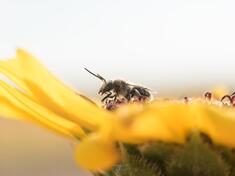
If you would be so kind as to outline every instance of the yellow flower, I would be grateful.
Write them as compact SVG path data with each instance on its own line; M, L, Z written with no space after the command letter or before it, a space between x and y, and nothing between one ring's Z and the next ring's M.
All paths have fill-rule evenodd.
M234 138L235 132L235 110L227 107L221 107L203 102L196 102L191 104L187 104L172 102L163 102L155 101L144 106L135 104L121 107L114 113L116 116L112 123L113 128L109 131L110 135L110 140L106 142L106 148L103 143L102 146L97 144L103 141L102 138L87 138L78 146L76 154L81 164L87 168L89 168L89 164L84 165L83 161L87 160L86 155L88 152L100 150L96 153L102 153L107 156L102 157L107 159L111 156L110 151L112 151L114 157L118 152L114 152L116 147L109 144L111 142L115 143L120 142L137 144L155 140L160 141L177 143L181 144L184 143L189 134L196 131L202 132L208 135L214 143L230 147L235 147L235 142ZM99 165L99 163L105 161L97 159L91 169L95 168L96 164ZM109 162L106 159L105 162ZM78 156L82 154L82 156Z
M222 107L199 100L187 104L177 101L166 101L158 100L145 104L131 104L120 107L117 111L109 112L95 105L92 101L78 93L62 83L50 73L32 56L23 50L18 48L16 58L4 61L0 61L0 71L16 84L16 86L10 85L0 80L0 115L9 118L28 120L47 128L73 140L80 140L75 152L76 159L79 165L92 171L96 171L108 169L121 159L119 151L118 142L138 144L151 140L158 140L166 142L184 143L188 134L194 131L199 131L208 135L215 143L231 147L235 147L235 140L233 140L235 133L235 110L230 107Z

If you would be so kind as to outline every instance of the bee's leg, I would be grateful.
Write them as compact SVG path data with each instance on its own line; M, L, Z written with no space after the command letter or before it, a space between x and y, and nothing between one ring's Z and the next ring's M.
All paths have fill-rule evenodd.
M102 99L101 102L104 102L106 100L107 101L109 99L116 97L116 95L109 95L111 96L107 96ZM114 100L115 100L115 99L114 98Z
M127 100L129 102L133 96L133 92L129 92L131 93L128 93L125 97Z
M124 96L128 102L131 100L132 96L132 89L128 89L126 95Z
M107 94L101 101L102 102L103 102L113 94L111 92Z
M118 96L117 94L112 97L114 97L114 101L116 101Z

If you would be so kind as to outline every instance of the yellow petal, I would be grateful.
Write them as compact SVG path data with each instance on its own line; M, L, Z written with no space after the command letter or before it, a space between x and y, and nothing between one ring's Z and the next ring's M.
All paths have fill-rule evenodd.
M219 107L211 105L201 105L202 110L204 113L204 117L207 119L208 123L201 124L201 127L208 136L211 137L214 142L220 144L231 147L235 148L235 142L234 138L235 134L235 112L234 108L223 107ZM210 122L210 126L206 125ZM211 127L213 127L213 130L211 130Z
M212 90L213 95L215 99L221 100L221 98L225 95L229 93L229 91L226 87L222 86L217 86L219 87L216 87L213 89Z
M1 117L3 117L9 119L9 118L12 119L22 120L23 119L27 121L30 121L37 124L47 128L51 130L52 130L60 135L71 138L74 138L74 135L69 131L62 128L57 128L54 124L50 124L52 123L45 121L47 120L42 120L42 121L32 116L28 113L25 112L21 109L20 109L10 102L4 98L0 96Z
M101 136L93 135L86 138L84 138L78 146L77 146L75 155L78 165L91 171L97 171L106 170L110 168L120 159L120 155L117 149L111 140L110 142L102 140L100 137Z
M0 104L4 109L4 110L0 112L2 116L3 115L11 117L15 116L17 118L21 118L25 119L26 118L43 126L58 133L71 137L79 136L83 136L84 134L83 130L77 125L62 118L50 111L49 111L43 107L33 101L28 97L23 94L23 93L12 87L2 81L0 81L0 97L1 95Z
M2 117L16 119L21 120L23 119L28 120L30 119L28 114L24 113L23 111L19 109L15 106L9 101L4 97L2 96L0 96L0 100L1 114L0 112L1 116Z
M18 59L9 59L6 61L0 61L0 72L6 76L15 83L21 88L28 92L29 94L30 92L28 88L25 84L21 74L21 69L19 64Z
M96 106L82 97L77 95L76 93L56 79L53 75L46 70L43 65L38 62L35 58L27 53L21 49L17 49L17 55L21 68L21 74L24 79L24 81L27 86L31 91L36 98L45 106L64 117L74 122L78 123L87 128L91 129L95 129L99 126L105 123L106 119L110 117L110 113Z
M204 133L208 135L215 143L220 144L231 147L235 147L235 140L233 140L235 133L235 108L221 107L204 103L200 101L190 104L186 104L171 102L160 102L156 101L144 106L144 108L136 108L136 113L133 113L133 108L129 107L131 106L122 107L116 112L118 117L115 122L114 125L113 135L116 140L131 143L136 143L143 142L147 140L158 140L168 142L172 142L183 143L190 132L199 131ZM123 113L119 114L122 109L126 109L124 115Z
M192 112L191 108L184 104L180 104L165 102L157 102L157 101L143 107L141 112L138 109L136 114L131 113L127 111L127 117L123 118L119 118L115 124L115 135L117 139L122 141L129 142L142 142L148 140L159 140L167 142L176 142L181 143L185 141L186 136L189 132L195 128L196 124L191 112ZM124 107L123 108L130 109L130 106ZM123 117L123 113L121 116ZM120 114L117 115L120 116Z

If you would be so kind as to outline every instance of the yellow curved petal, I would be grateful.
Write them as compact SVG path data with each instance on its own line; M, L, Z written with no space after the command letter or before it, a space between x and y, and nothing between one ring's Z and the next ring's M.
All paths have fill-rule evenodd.
M122 117L117 119L115 125L114 123L115 129L115 135L117 139L123 141L128 142L132 142L136 143L141 142L148 140L159 140L167 142L176 142L180 143L184 142L187 134L196 127L196 122L195 124L196 119L192 115L192 110L188 106L184 104L180 104L165 102L160 102L156 101L144 106L140 112L139 111L140 108L136 108L138 113L134 114L126 110L127 117L123 118L126 115L121 114ZM124 108L131 109L131 106L123 107ZM120 116L120 114L116 115Z
M211 105L201 105L200 107L204 113L204 119L207 119L208 123L203 123L201 124L201 128L212 139L215 143L223 145L230 147L235 147L235 138L234 140L235 132L235 112L234 108L223 107L219 107ZM210 130L212 126L213 130ZM209 122L210 126L207 125Z
M20 109L10 102L4 98L0 96L1 117L3 117L9 119L14 119L21 120L23 119L27 121L30 121L44 127L65 137L74 138L74 135L69 131L62 128L59 128L54 125L56 124L50 124L52 123L45 121L47 120L42 120L42 121L30 115L29 113L25 112L21 109Z
M23 93L12 87L2 81L0 81L0 94L1 98L0 100L0 104L4 110L0 111L1 115L9 116L12 117L15 115L16 118L21 118L26 119L24 118L30 117L30 119L29 120L37 123L44 126L45 127L63 135L71 137L80 136L84 136L84 133L82 129L77 125L60 117L52 112L46 109L33 101L28 97L23 94Z
M116 139L124 142L133 143L140 143L150 139L167 139L172 138L172 135L167 128L162 122L160 118L156 117L156 114L155 114L150 111L148 111L144 110L140 111L141 107L141 105L132 105L121 107L120 108L117 112L118 118L115 119L114 128L114 135ZM126 111L127 114L120 113L120 111Z
M28 88L25 84L21 74L21 69L19 64L18 59L9 59L6 61L0 61L0 72L6 76L15 83L21 88L28 92L29 94L30 92Z
M24 79L24 81L27 86L36 98L45 106L64 117L74 122L78 123L87 128L91 129L95 129L106 122L106 119L110 117L110 113L96 106L92 103L80 96L76 95L76 93L56 79L53 75L46 70L43 65L38 62L35 58L27 53L21 49L17 49L17 55L21 68L21 74Z
M229 90L225 87L223 86L219 86L217 87L216 87L213 89L212 90L213 97L216 99L221 100L221 99L224 95L229 94Z
M158 140L168 142L172 142L183 143L190 132L199 131L204 133L208 135L215 143L220 144L231 147L235 147L235 140L233 140L235 133L235 109L231 108L221 107L204 103L201 101L195 103L189 104L178 103L172 102L160 102L156 101L144 106L143 108L139 107L134 110L131 106L121 107L116 113L119 118L117 118L114 124L114 129L112 133L114 137L117 141L121 141L131 143L140 143L149 140ZM126 109L124 115L123 113L119 114L122 109Z
M20 120L25 119L25 120L29 120L29 115L25 113L21 110L19 109L15 106L9 101L4 97L2 96L0 96L0 99L1 117Z
M183 143L188 135L192 132L196 131L206 133L215 143L231 147L235 147L235 140L233 140L235 133L235 109L231 108L221 107L209 104L202 101L197 101L190 104L186 104L173 102L160 102L156 101L144 106L140 105L132 105L124 106L117 110L115 113L117 117L112 121L113 129L105 132L112 133L109 140L104 140L104 138L93 136L84 140L78 148L76 154L77 159L79 164L88 169L95 171L102 169L108 169L113 165L117 154L112 154L114 151L111 141L133 143L141 143L150 140L158 140L166 142L170 142ZM115 156L113 160L107 160L107 155ZM91 157L97 153L97 160ZM108 164L104 161L108 161Z
M108 141L104 141L98 136L93 135L83 139L76 149L75 156L78 165L91 171L97 171L106 170L110 168L116 163L120 160L120 156L119 152L115 146L112 142L113 141L106 142Z

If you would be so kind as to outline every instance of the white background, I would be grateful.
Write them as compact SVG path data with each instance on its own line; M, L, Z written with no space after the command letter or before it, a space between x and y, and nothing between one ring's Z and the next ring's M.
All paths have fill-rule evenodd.
M190 92L195 93L199 91L204 91L218 85L223 85L231 87L235 86L234 74L235 42L235 6L234 1L216 0L166 0L162 1L136 0L101 0L97 1L91 0L82 1L74 0L42 0L38 1L28 0L0 0L0 58L6 58L14 55L15 48L20 47L26 49L35 55L52 71L61 79L73 86L88 96L95 96L101 83L84 71L82 67L86 67L108 78L123 78L132 82L145 85L158 92L159 96L172 95L182 96Z

